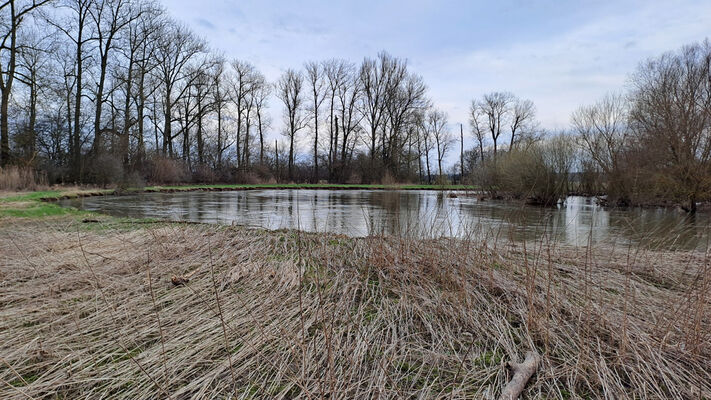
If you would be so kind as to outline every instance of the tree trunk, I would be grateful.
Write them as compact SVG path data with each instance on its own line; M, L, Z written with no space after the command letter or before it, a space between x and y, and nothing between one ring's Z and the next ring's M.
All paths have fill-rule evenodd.
M220 169L222 165L222 157L224 148L223 144L222 131L222 106L221 101L217 108L217 132L218 136L217 161L217 165Z
M295 134L293 129L292 127L292 132L290 136L290 143L289 156L288 167L288 171L289 181L293 180L293 174L294 152L294 138Z
M82 91L83 57L82 45L83 35L83 24L79 23L78 34L76 60L77 64L76 85L74 117L74 128L72 140L74 144L74 153L72 156L72 160L75 178L81 181L81 147L80 134L81 111Z
M258 130L260 143L260 154L259 152L260 165L263 165L264 163L263 155L264 151L264 143L263 130L261 116L261 112L257 111L258 126Z
M128 62L126 85L126 93L124 107L124 122L123 131L121 137L120 149L124 167L128 167L130 162L129 151L129 147L130 117L130 105L132 84L132 80L133 58L131 57Z
M101 130L101 120L103 100L103 91L104 91L107 63L108 47L105 54L101 56L100 69L100 75L97 88L95 113L94 124L94 129L95 135L92 150L95 154L103 151L102 135Z
M2 100L0 108L0 129L1 133L0 138L0 166L4 166L8 165L10 156L9 139L9 122L8 124L9 101L10 93L7 87L2 91Z
M463 128L463 124L460 124L460 141L461 145L460 149L460 184L463 183L464 179L464 155Z
M137 106L137 124L138 146L136 159L136 163L139 167L142 165L145 155L144 125L144 119L145 99L143 86L144 84L144 80L143 75L139 85L139 103Z

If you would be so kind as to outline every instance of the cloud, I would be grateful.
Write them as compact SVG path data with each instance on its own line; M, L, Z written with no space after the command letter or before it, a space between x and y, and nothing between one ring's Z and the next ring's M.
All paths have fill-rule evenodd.
M338 57L357 62L382 50L409 60L412 69L424 77L435 105L449 113L453 131L459 121L466 125L469 102L489 91L509 91L535 102L542 125L548 129L567 128L571 111L581 105L593 102L608 92L624 90L629 76L641 61L691 42L703 40L711 23L711 2L694 0L666 1L619 0L614 2L539 0L535 2L504 1L499 3L453 0L447 4L426 0L385 2L374 0L355 2L330 2L317 0L287 1L212 0L206 3L189 0L170 0L169 10L179 18L189 22L217 48L229 57L251 61L272 81L286 68L300 68L305 61ZM281 107L275 98L271 103L275 132L280 131ZM214 34L222 29L229 34Z
M507 90L532 100L537 104L539 118L545 127L551 129L566 128L571 111L581 105L595 101L607 92L624 90L629 77L640 61L677 48L683 44L703 39L711 14L711 5L698 4L694 7L682 8L677 5L641 7L635 11L606 16L592 20L573 29L535 40L522 39L507 46L477 49L464 53L449 53L443 57L421 63L424 77L429 83L436 104L457 103L467 104L469 100L490 91ZM450 112L453 119L466 121L466 112Z
M196 18L195 21L197 24L201 26L210 30L214 30L217 28L216 27L213 23L206 19L202 18Z

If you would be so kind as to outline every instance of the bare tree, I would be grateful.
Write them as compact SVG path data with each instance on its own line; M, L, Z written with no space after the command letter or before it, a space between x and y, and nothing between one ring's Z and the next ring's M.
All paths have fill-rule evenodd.
M389 85L388 80L390 76L397 67L395 59L385 52L381 52L376 59L372 59L366 58L360 66L359 76L363 90L362 103L362 112L364 115L364 120L368 127L369 131L370 154L371 160L375 160L377 139L384 123L385 113L387 105L385 97Z
M205 52L206 46L203 40L199 39L186 27L175 23L163 25L158 35L157 47L155 52L156 64L155 73L160 82L163 93L162 97L163 129L162 153L173 155L173 148L172 141L175 137L172 133L173 111L174 107L187 93L191 86L191 81L197 78L196 69L190 69L190 63L196 60L201 54Z
M259 139L259 161L260 165L264 165L265 145L265 131L270 126L271 122L270 116L266 111L268 104L268 100L271 94L271 87L267 82L263 75L258 74L252 94L256 119L257 132Z
M408 131L407 126L413 111L426 109L429 105L429 101L426 97L426 86L420 76L408 73L404 64L399 74L404 74L404 76L394 75L391 80L391 86L388 90L386 100L386 118L388 130L388 134L383 136L383 159L396 176L400 165L400 157L404 150L407 141L404 137Z
M81 150L82 106L84 83L84 67L87 57L86 48L94 39L89 23L90 13L90 8L95 0L64 0L59 6L69 11L67 18L55 19L50 15L45 16L45 20L68 38L73 43L74 57L74 103L73 128L70 149L75 178L80 178L81 162Z
M421 146L421 151L425 157L425 163L427 175L427 182L432 183L431 172L430 154L433 147L433 139L431 131L428 127L427 115L421 114L417 120L418 122L418 130L419 142L418 146Z
M506 119L510 110L510 105L513 100L513 94L502 92L495 92L484 95L482 101L477 105L486 119L486 125L493 143L493 155L496 160L498 140L502 133L502 127L506 123Z
M0 7L3 19L8 24L7 31L3 33L0 44L0 60L4 60L0 64L0 166L5 165L10 161L9 132L9 104L14 80L16 76L17 58L19 49L18 42L18 34L23 22L30 17L30 13L49 2L49 0L34 0L30 1L6 0Z
M303 113L304 101L303 87L304 79L302 74L289 68L280 78L276 85L276 95L284 103L284 113L287 131L285 133L289 138L290 143L289 148L288 172L289 180L293 179L294 149L294 144L297 133L306 126L307 119Z
M485 121L486 117L478 101L474 100L471 104L470 109L470 123L474 136L477 141L479 148L479 152L480 162L483 163L484 159L484 144L486 141L486 123Z
M33 32L24 34L23 43L20 49L18 63L16 72L18 81L25 85L29 91L27 101L27 107L28 120L26 130L26 135L23 141L25 157L28 161L34 159L36 155L38 106L39 98L42 92L46 93L48 92L44 89L50 85L48 73L51 67L46 45L45 40Z
M606 176L608 183L608 190L612 190L614 185L619 196L626 197L623 193L625 188L621 180L623 172L621 167L622 161L630 145L631 133L628 127L628 105L626 99L621 95L611 93L595 104L578 108L571 116L573 128L581 142L584 150L590 156L597 166Z
M314 162L313 181L317 182L319 177L318 164L318 145L319 111L326 97L326 87L327 83L324 76L326 74L318 63L312 61L305 64L306 76L309 86L311 104L309 110L313 118L313 130L314 134L313 151Z
M117 36L132 21L140 17L141 7L130 0L102 0L93 2L88 9L89 14L94 24L95 37L99 54L99 75L95 93L94 138L91 150L95 153L103 149L101 120L103 105L105 101L104 97L105 83L108 67L110 52L115 48Z
M216 150L217 156L216 165L219 170L223 165L223 157L224 151L228 149L232 144L229 140L224 130L224 122L227 104L232 101L231 93L226 86L228 78L224 60L218 59L216 62L216 68L212 77L213 81L212 86L212 97L216 114L217 128L216 126L217 136Z
M337 88L337 113L341 118L336 117L336 128L334 139L336 147L333 155L334 159L338 160L336 168L337 172L336 176L343 180L348 179L345 175L345 168L351 155L352 150L356 143L361 129L360 124L363 118L363 114L359 112L358 106L362 95L362 88L361 81L353 73L354 69L352 66L345 71L350 72ZM340 141L340 152L337 146L339 142L338 137L339 129L343 138ZM340 159L338 157L340 153Z
M512 102L510 124L510 142L509 149L513 149L520 139L518 136L522 130L533 129L533 125L536 111L534 103L530 100L520 99L515 96Z
M334 168L334 164L336 161L338 149L338 135L334 135L338 128L336 120L336 96L343 91L342 87L347 83L345 83L354 73L354 65L344 60L332 59L322 62L322 67L328 83L328 92L327 96L329 100L329 148L328 159L329 177L333 180Z
M437 152L438 174L441 178L443 172L442 167L442 161L446 154L452 142L452 138L451 134L448 130L448 117L446 113L440 110L432 109L427 114L426 128L429 134L429 137L433 138Z
M248 103L248 98L251 92L254 88L254 78L256 70L254 66L247 62L239 60L234 60L231 64L233 73L231 81L232 93L231 97L236 107L237 117L237 129L235 141L237 157L237 165L242 166L245 154L242 140L248 141L248 138L243 138L242 129L245 126L244 117Z
M122 86L125 94L124 101L124 119L120 142L120 153L125 167L130 163L129 145L130 133L135 124L136 132L137 148L134 161L137 166L141 164L145 155L145 149L144 138L146 101L151 91L156 89L155 85L151 88L147 88L147 76L156 65L153 59L156 47L152 43L156 38L156 34L164 22L161 17L162 11L158 6L149 2L141 2L133 7L131 11L137 14L131 19L126 27L126 32L118 49L124 58L124 71L122 75ZM135 107L135 116L131 111Z
M697 209L697 200L711 191L711 114L711 43L707 40L702 43L686 46L677 52L665 54L642 65L632 77L633 84L631 120L639 140L645 149L644 154L649 158L649 168L654 171L661 182L660 186L671 192L667 194L687 203L685 208L693 214Z
M463 182L464 178L464 141L463 124L460 123L460 182Z

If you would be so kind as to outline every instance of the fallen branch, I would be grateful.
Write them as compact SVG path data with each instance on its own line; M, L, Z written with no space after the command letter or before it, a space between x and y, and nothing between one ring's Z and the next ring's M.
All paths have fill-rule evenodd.
M514 374L512 379L503 390L498 400L513 400L518 398L531 377L536 371L540 362L540 356L535 352L528 352L523 363L509 362L509 366L512 370Z

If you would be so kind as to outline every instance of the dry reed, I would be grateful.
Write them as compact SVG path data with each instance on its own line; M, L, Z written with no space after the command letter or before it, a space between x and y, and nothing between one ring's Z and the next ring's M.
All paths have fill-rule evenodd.
M12 191L21 190L39 190L47 187L47 177L31 168L27 167L8 166L4 168L0 167L0 190Z
M646 251L642 249L568 248L544 241L525 243L489 243L455 239L422 240L375 237L355 239L340 236L200 225L160 224L127 227L119 223L91 225L66 220L34 221L0 220L0 398L230 398L476 398L495 398L509 379L505 363L535 349L544 362L523 393L526 398L711 398L711 312L708 293L711 283L708 255L701 252ZM173 286L172 276L190 276L183 286Z

